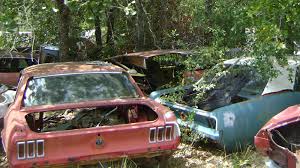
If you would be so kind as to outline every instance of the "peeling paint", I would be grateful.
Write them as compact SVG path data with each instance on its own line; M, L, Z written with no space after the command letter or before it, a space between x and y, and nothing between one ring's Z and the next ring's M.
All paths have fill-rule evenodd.
M232 112L225 112L223 115L224 119L223 117L224 121L224 126L227 127L233 127L234 126L235 118L235 114Z

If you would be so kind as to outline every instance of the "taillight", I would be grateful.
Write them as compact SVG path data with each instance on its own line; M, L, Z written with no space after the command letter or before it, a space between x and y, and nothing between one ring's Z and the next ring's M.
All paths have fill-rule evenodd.
M20 161L21 160L26 158L25 151L25 142L17 142L17 157Z
M156 141L156 137L155 139L156 133L156 128L150 128L150 137L149 135L150 138L149 139L150 143L155 143Z
M164 141L164 127L158 127L157 139L157 143L158 142Z
M44 157L44 140L29 140L31 141L27 141L17 142L17 159L20 160L26 159L30 159L38 157Z
M36 152L37 156L38 157L44 157L44 140L37 140L36 142L37 154Z
M27 141L27 158L34 158L35 156L35 141Z
M151 143L167 141L170 141L176 139L176 137L180 136L180 132L179 127L177 123L170 123L163 127L156 127L150 128L149 137L150 144Z
M173 133L172 128L172 126L166 126L165 135L165 140L168 141L172 140Z

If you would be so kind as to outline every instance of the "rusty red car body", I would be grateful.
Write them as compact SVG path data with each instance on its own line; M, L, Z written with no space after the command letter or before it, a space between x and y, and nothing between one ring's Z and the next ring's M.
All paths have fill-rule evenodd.
M102 161L113 160L125 157L151 157L171 154L176 149L180 142L180 131L174 114L169 109L150 99L145 97L130 75L122 69L111 64L69 63L62 63L58 64L42 64L23 69L15 100L9 108L4 119L4 128L1 133L3 146L7 156L10 167L27 167L75 164L88 164L97 161ZM134 89L138 96L130 98L97 99L88 101L68 102L57 104L46 104L26 106L25 96L28 97L27 90L30 85L30 80L42 78L63 76L67 74L71 74L76 76L88 73L95 75L99 73L112 74L123 74L127 76ZM114 106L124 109L128 106L137 107L140 116L134 121L130 117L129 113L132 109L125 110L120 110L120 113L125 111L127 117L126 124L108 125L100 125L101 120L97 126L90 127L78 127L66 130L62 130L48 131L42 131L34 126L45 126L48 111L71 109L85 109L106 108ZM143 112L139 109L146 109L154 113L157 117L150 121L150 119L142 119L146 117L140 117ZM37 119L29 120L30 116L36 114L41 116ZM42 120L43 124L34 125ZM106 113L106 117L113 114Z
M128 53L121 55L115 56L109 59L108 61L112 62L126 69L126 70L133 69L137 71L139 75L132 74L133 77L139 85L142 90L147 94L151 92L156 90L157 88L162 87L171 83L177 80L174 74L184 70L182 75L183 79L188 80L193 80L192 81L200 79L202 77L204 70L202 69L196 69L192 71L187 71L183 64L179 63L196 53L191 51L180 50L174 49L165 49L163 50L155 50L138 52ZM169 58L174 58L174 60L170 59L169 62L164 65L158 61L167 57L170 56ZM176 58L180 59L181 61L176 60Z
M299 150L300 138L299 133L300 123L299 119L300 113L300 105L296 105L288 108L283 111L274 117L262 128L260 130L254 138L255 145L257 150L264 155L269 157L274 164L279 167L288 168L294 168L299 167L300 152Z

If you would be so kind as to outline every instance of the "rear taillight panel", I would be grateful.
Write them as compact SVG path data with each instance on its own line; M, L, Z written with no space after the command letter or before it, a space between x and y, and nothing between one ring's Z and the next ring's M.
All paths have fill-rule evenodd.
M17 158L18 160L31 159L39 157L44 157L44 140L30 140L28 141L21 141L17 142Z
M152 143L157 143L162 142L175 140L179 135L180 137L180 132L179 127L177 123L174 123L170 124L165 125L167 126L154 127L150 128L149 131L149 142Z

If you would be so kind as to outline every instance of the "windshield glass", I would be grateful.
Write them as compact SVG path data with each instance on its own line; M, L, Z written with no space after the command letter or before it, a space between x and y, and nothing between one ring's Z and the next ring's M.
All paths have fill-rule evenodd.
M133 85L128 78L126 74L120 73L86 73L84 74L67 74L61 75L40 77L29 80L27 87L24 94L23 103L25 107L40 105L51 105L67 103L72 103L86 101L99 100L121 98L134 98L139 97Z

